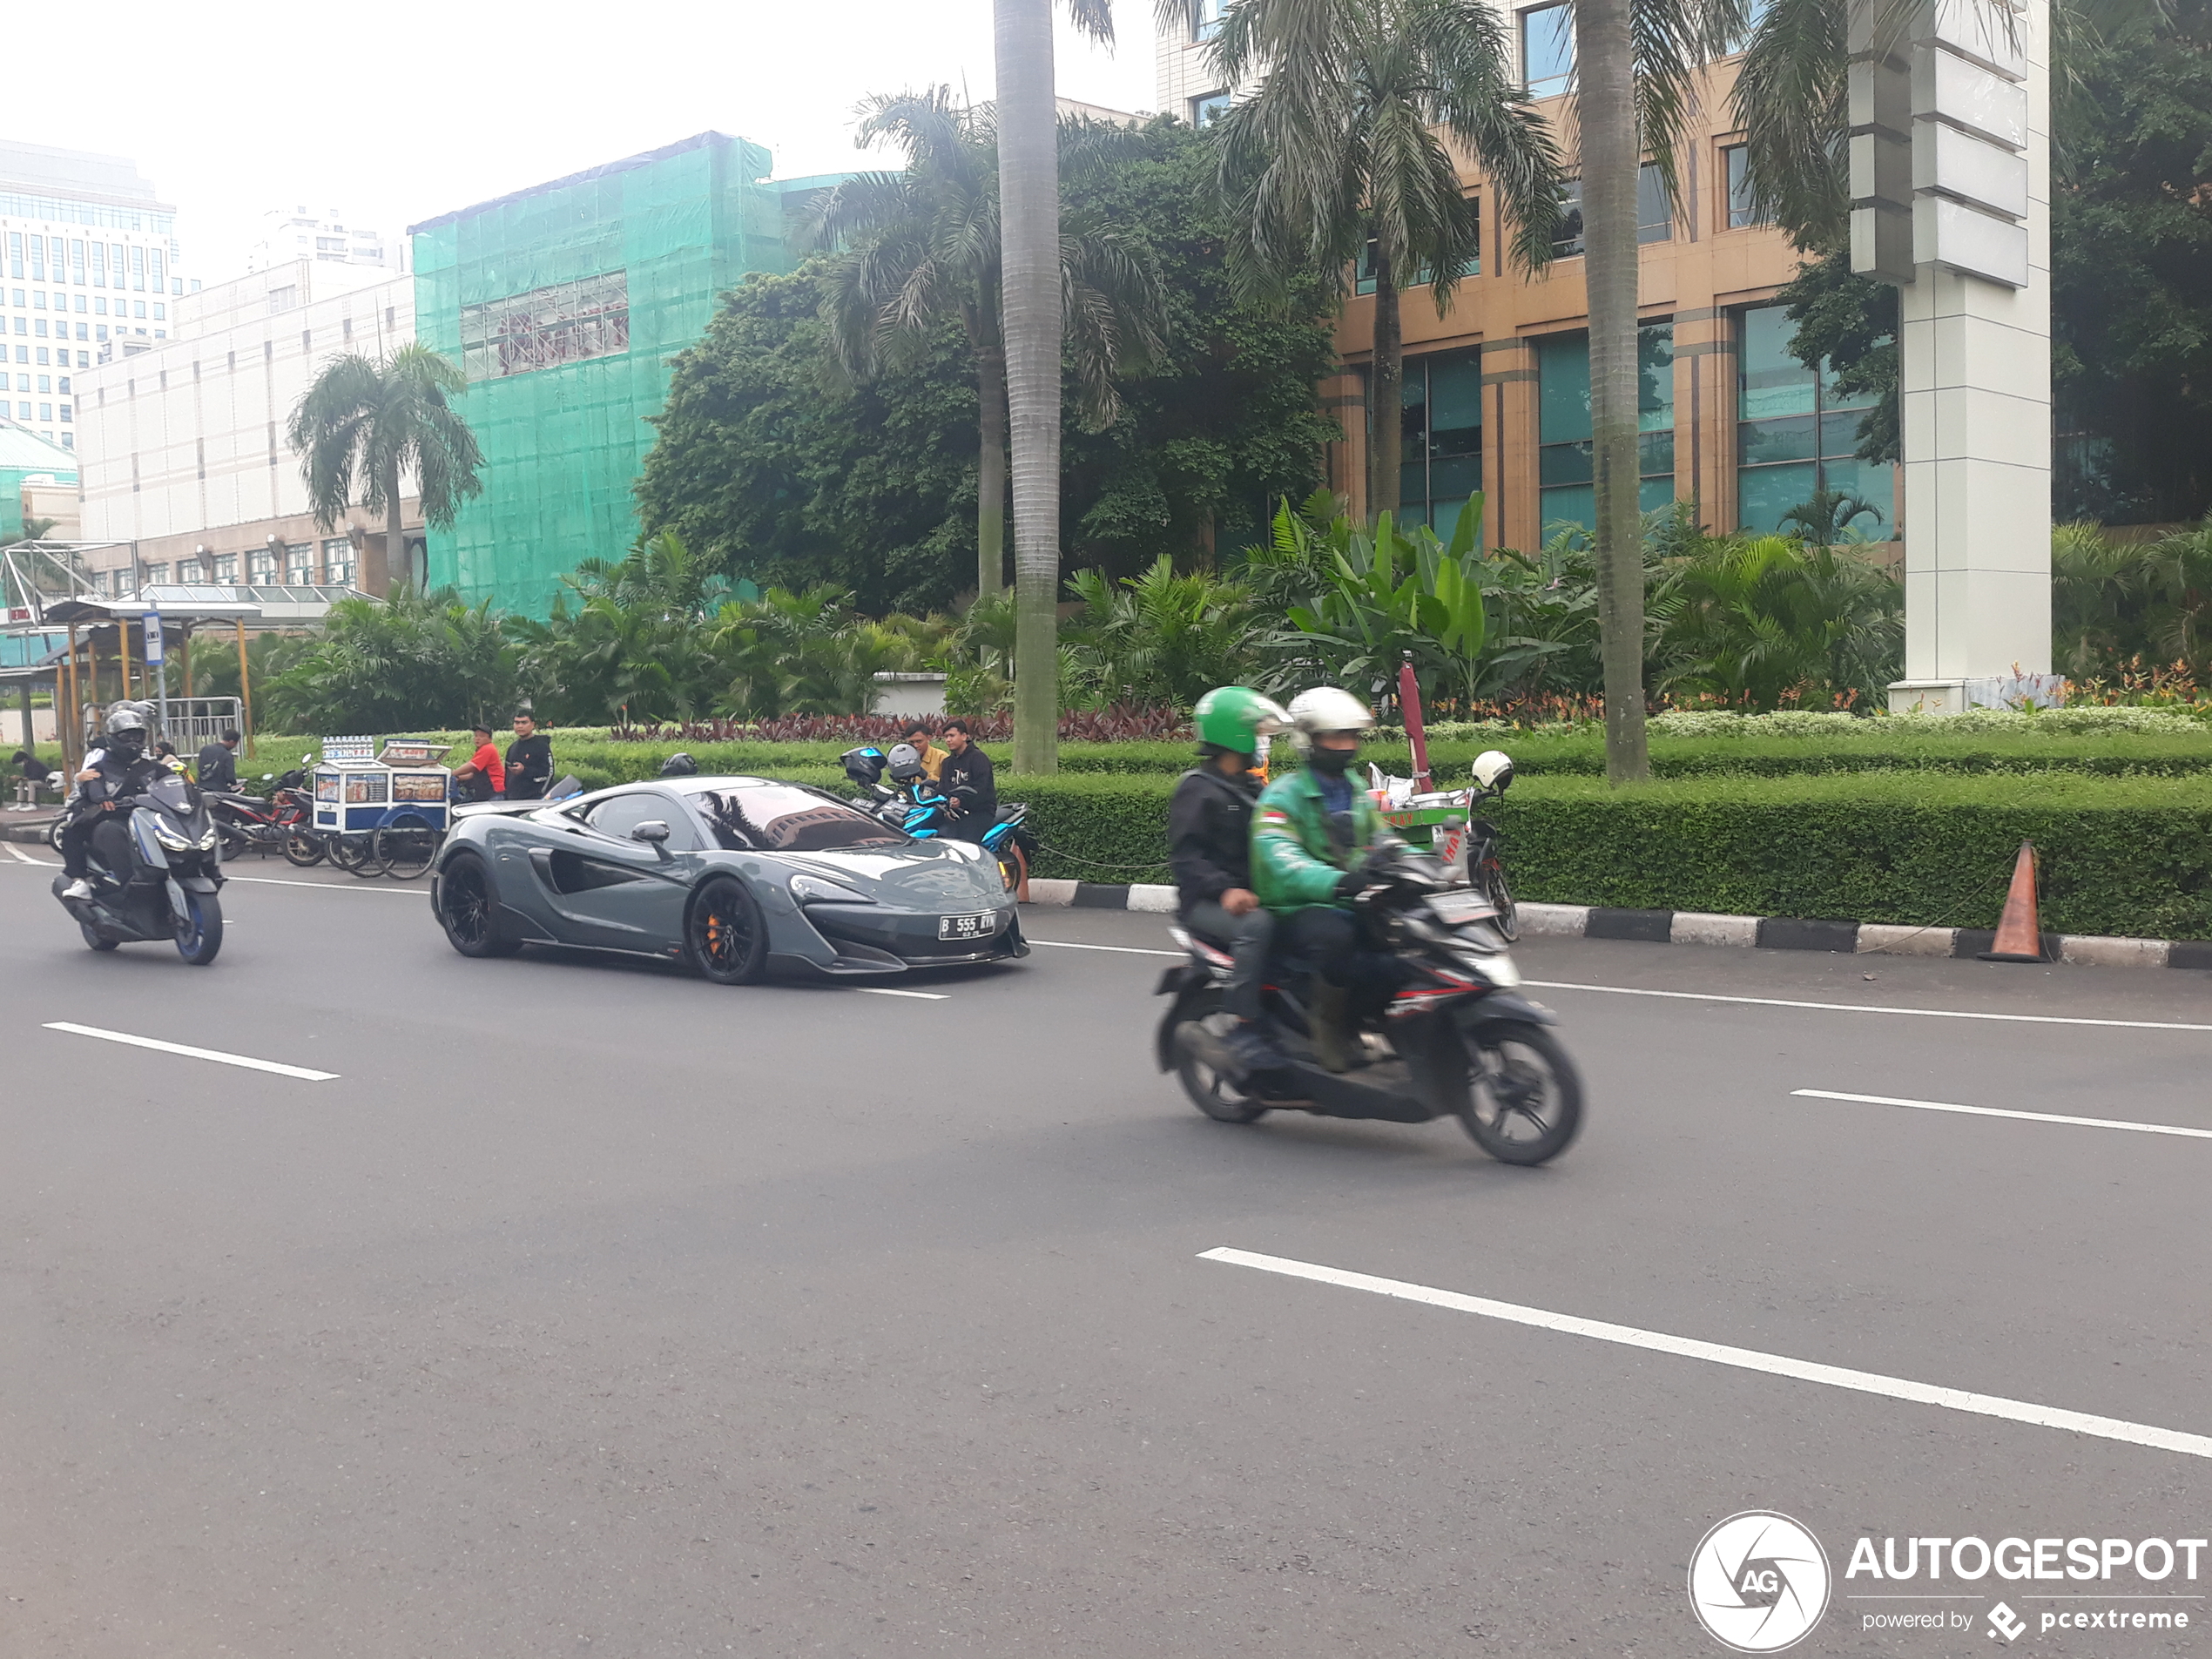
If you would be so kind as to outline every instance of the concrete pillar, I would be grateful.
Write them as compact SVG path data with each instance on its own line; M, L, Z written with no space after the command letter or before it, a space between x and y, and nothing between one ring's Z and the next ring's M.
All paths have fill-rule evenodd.
M2057 699L2059 680L2050 671L2050 530L2051 447L2047 0L2029 0L2007 13L2005 0L1931 0L1900 37L1884 37L1885 0L1854 0L1851 84L1853 268L1899 285L1906 614L1905 678L1891 687L1891 708L1940 711Z

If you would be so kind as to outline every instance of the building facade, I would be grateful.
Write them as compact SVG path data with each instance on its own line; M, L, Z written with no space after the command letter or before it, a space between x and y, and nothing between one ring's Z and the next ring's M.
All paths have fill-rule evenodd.
M307 260L318 264L361 267L391 275L405 274L409 269L406 239L388 239L381 232L349 223L339 208L314 208L301 205L270 210L264 217L264 236L247 250L247 270L253 273Z
M341 353L381 355L414 340L414 287L408 278L363 282L376 274L300 260L185 297L175 336L78 374L84 539L110 544L85 556L104 592L120 597L163 581L358 586L362 537L383 533L382 521L355 507L337 527L320 529L311 516L300 465L284 435L292 411L325 362ZM410 496L402 503L420 573L420 508Z
M158 341L170 336L173 302L185 292L174 233L174 212L125 158L0 141L0 349L7 359L0 414L63 448L82 448L74 380L121 339Z
M711 132L411 226L421 340L462 367L469 384L460 407L485 455L482 495L463 504L455 527L428 536L430 582L518 611L543 615L559 590L559 578L586 557L619 558L637 535L632 487L656 435L651 422L666 400L672 356L704 335L720 295L751 273L789 269L783 192L765 180L770 152L742 139Z

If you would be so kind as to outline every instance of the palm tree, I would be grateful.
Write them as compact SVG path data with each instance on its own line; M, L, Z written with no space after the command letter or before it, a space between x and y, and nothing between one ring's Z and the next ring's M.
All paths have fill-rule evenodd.
M406 570L401 489L403 472L415 477L427 525L449 529L462 501L480 494L482 456L473 434L449 401L467 390L466 376L453 363L428 347L410 343L378 360L351 353L334 357L321 369L291 415L287 437L300 459L312 509L323 529L334 529L356 496L369 512L386 514L385 554L380 561L370 542L364 561L363 582L373 594L388 589L393 570Z
M1000 185L996 131L990 112L961 106L947 86L924 93L874 97L864 102L860 143L890 142L907 158L903 172L865 173L842 182L822 200L810 233L818 246L845 246L833 269L825 313L840 361L858 377L870 376L898 351L914 348L955 317L969 344L979 396L978 597L989 597L1002 588L1008 421L1007 354L1002 325ZM1103 424L1116 413L1114 375L1137 367L1157 348L1161 287L1151 261L1109 226L1082 219L1063 226L1060 251L1062 301L1087 415ZM1076 160L1105 147L1097 131L1072 123L1061 125L1057 143Z
M1057 602L1060 582L1061 391L1063 331L1052 0L994 0L996 118L1000 140L1003 313L1007 349L1015 546L1016 624L1014 764L1016 771L1043 774L1057 771ZM1066 0L1077 27L1103 43L1115 37L1109 0Z
M1514 263L1531 271L1551 260L1564 173L1555 141L1514 76L1503 14L1483 0L1232 0L1213 55L1223 84L1258 87L1217 122L1220 184L1241 232L1237 261L1247 280L1265 287L1302 271L1342 267L1367 250L1375 287L1371 365L1367 509L1371 519L1398 500L1402 362L1399 293L1428 282L1441 316L1460 275L1479 248L1479 219L1440 127L1480 162L1511 226ZM1158 0L1159 27L1188 26L1188 0Z

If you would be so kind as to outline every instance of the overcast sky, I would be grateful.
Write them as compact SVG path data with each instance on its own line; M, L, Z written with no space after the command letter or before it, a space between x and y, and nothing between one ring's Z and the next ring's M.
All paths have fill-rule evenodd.
M67 98L24 98L25 76L0 105L0 137L127 156L178 210L182 273L209 283L239 274L266 209L308 202L396 236L407 224L713 128L770 146L779 177L870 165L852 145L852 105L866 94L948 82L981 101L993 93L991 0L649 0L594 6L431 0L310 6L287 0L225 0L197 7L106 0ZM1150 0L1113 0L1121 45L1109 54L1061 30L1057 83L1062 95L1121 108L1154 107Z

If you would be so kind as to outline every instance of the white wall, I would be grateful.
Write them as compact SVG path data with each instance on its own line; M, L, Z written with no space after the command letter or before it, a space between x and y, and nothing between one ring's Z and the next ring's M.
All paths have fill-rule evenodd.
M86 539L144 540L305 513L309 509L296 458L283 438L291 411L324 362L346 351L376 355L413 341L413 280L402 277L334 293L332 287L363 274L357 270L299 262L204 290L179 317L182 336L157 343L155 349L78 373L76 384Z

